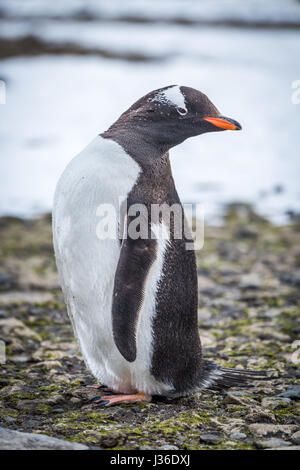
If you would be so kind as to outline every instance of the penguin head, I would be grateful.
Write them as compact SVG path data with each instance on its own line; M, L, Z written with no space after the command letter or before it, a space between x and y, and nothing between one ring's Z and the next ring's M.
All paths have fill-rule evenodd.
M194 136L209 132L228 130L240 130L241 126L238 122L230 118L223 116L213 104L206 95L195 89L184 86L172 85L150 92L135 103L119 118L118 122L122 123L134 128L138 131L146 133L157 144L170 148L182 142L188 138Z

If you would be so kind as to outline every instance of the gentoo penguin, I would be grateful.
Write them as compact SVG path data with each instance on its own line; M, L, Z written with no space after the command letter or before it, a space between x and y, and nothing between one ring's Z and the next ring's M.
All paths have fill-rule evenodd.
M100 396L98 401L104 406L141 401L150 401L153 395L173 397L186 396L204 388L224 388L256 378L256 372L222 368L202 358L197 319L197 274L194 250L186 249L186 242L192 238L183 231L175 237L173 219L160 214L155 220L151 219L151 208L163 205L182 208L172 175L169 158L169 150L190 137L213 131L241 130L240 124L232 119L222 116L206 95L191 87L172 85L150 92L135 103L106 131L98 136L68 164L58 183L55 194L53 213L53 231L56 260L69 314L85 363L92 373L112 394ZM129 230L143 223L147 233L139 236L139 230ZM103 230L104 213L111 223L111 229ZM136 214L133 207L139 208Z

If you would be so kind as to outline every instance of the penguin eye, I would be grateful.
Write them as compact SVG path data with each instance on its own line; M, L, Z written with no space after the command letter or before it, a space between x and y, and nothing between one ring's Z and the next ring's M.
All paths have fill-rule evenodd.
M186 108L178 107L176 108L178 113L183 116L187 114L187 112L188 112Z

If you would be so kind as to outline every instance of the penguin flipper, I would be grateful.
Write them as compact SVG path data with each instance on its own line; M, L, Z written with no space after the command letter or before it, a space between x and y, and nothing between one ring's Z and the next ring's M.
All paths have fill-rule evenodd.
M127 361L132 362L136 359L137 352L136 345L136 328L138 320L138 316L144 297L144 288L148 273L151 266L156 257L157 240L153 239L139 239L135 240L128 238L123 240L114 283L112 313L113 337L118 350Z

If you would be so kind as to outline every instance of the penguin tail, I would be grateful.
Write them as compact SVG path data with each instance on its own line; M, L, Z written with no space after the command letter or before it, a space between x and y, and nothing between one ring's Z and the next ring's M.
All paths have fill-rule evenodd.
M202 376L200 382L201 389L221 390L236 386L239 387L246 387L250 385L255 381L260 380L270 380L270 377L267 376L267 372L265 371L246 370L238 369L227 368L219 366L209 361L203 360Z

